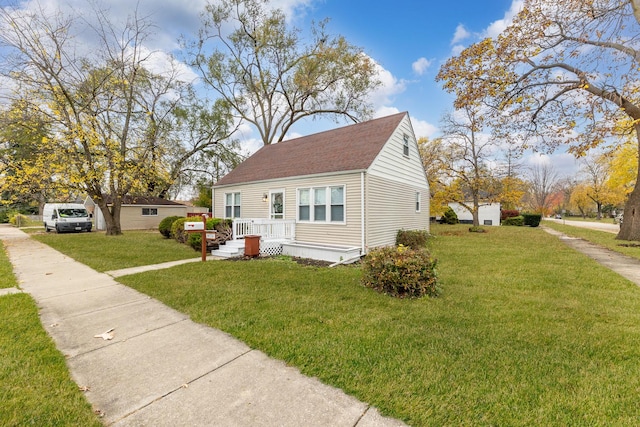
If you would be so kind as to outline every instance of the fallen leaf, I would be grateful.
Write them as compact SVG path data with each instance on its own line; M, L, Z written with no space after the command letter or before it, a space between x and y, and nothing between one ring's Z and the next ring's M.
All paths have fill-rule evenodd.
M45 275L50 275L54 273L47 272L49 273L45 273Z
M57 327L58 325L58 323L54 323L49 326L51 327Z
M104 340L112 340L114 337L114 332L113 334L114 328L112 328L107 331L101 334L94 335L94 338L101 338Z
M189 385L185 383L186 384L184 384L180 387L185 389L189 387Z
M80 391L85 392L90 391L90 388L87 386L80 386L79 389Z

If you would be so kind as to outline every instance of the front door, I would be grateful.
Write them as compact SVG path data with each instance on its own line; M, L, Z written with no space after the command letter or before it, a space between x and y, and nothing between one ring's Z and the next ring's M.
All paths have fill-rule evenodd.
M281 190L274 190L270 192L270 219L284 219L284 192Z

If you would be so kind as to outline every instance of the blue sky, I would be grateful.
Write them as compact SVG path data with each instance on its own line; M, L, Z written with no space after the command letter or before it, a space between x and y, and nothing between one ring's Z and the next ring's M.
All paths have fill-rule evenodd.
M380 77L384 85L370 97L377 117L401 111L409 111L416 136L437 137L440 117L452 109L452 97L444 92L434 79L440 67L448 58L467 46L487 36L496 36L509 22L522 5L522 0L463 0L451 1L421 0L398 0L394 2L375 0L271 0L272 5L284 9L291 24L303 29L313 20L331 19L328 28L331 33L344 35L350 42L361 47L380 66ZM149 49L168 51L179 55L177 39L181 35L193 34L200 25L200 14L207 0L137 0L138 7L143 14L148 14L157 24L157 32L149 42ZM124 21L134 10L137 2L129 0L104 0L97 3L108 8L115 22ZM290 137L300 136L335 127L336 123L329 121L314 121L299 124L293 128ZM85 0L39 0L42 4L91 13L90 3ZM570 173L575 167L573 156L562 153L541 160L550 161L560 171ZM253 151L259 147L257 134L246 128L241 137L247 150ZM523 161L525 165L541 161L540 157L529 153ZM29 8L35 0L20 3ZM6 5L9 0L0 0L0 5Z

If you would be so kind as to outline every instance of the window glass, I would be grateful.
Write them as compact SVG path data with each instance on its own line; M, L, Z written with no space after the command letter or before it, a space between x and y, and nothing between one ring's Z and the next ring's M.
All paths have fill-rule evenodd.
M225 218L239 218L241 215L241 194L238 192L234 193L225 193Z
M331 187L331 222L344 222L344 189L343 185L338 187Z
M409 139L407 135L404 135L403 153L405 156L409 156Z
M298 220L303 221L310 221L310 189L300 189L298 192Z
M314 190L314 221L326 221L326 188L319 188Z
M420 192L416 192L416 212L420 212L420 196L421 196Z

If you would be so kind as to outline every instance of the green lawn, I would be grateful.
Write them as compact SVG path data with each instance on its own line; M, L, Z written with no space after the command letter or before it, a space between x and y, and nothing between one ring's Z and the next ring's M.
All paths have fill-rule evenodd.
M387 415L402 419L413 425L583 425L587 426L639 425L640 409L636 399L640 391L640 288L571 249L539 228L517 227L487 227L488 233L468 233L468 226L434 225L431 248L437 259L442 295L436 299L396 300L360 286L360 268L353 266L334 268L303 267L285 259L196 263L119 278L122 283L140 290L191 316L193 320L225 330L252 346L381 409ZM131 266L129 257L137 257L136 264L161 262L149 252L157 245L170 254L191 249L148 233L128 233L116 239L93 233L37 236L83 262L92 264L105 257L103 271ZM30 390L18 391L30 406L42 404ZM19 317L37 319L36 309ZM0 313L16 311L1 306ZM65 397L74 407L76 398ZM99 242L107 242L108 250L100 246Z
M67 369L64 356L58 352L54 344L40 324L37 306L31 297L26 294L0 296L0 426L100 426L101 424L93 413L91 407L77 386L72 380ZM0 281L12 280L15 287L15 279L8 276L12 271L3 249L0 247Z
M17 281L13 272L12 266L9 261L3 246L3 242L0 240L0 288L10 288L18 286Z
M578 237L620 253L636 258L640 259L640 242L630 242L616 239L616 234L603 231L594 230L557 223L550 221L545 221L542 225L552 228L565 234L572 237Z
M539 228L509 227L488 227L489 233L467 233L468 226L434 226L432 249L439 261L442 295L437 299L395 300L359 286L360 270L354 266L334 269L305 267L283 260L225 261L193 264L120 278L123 283L148 294L191 316L193 320L225 330L246 343L380 408L385 414L403 419L413 425L637 425L640 421L640 406L636 403L640 387L640 288L571 249Z
M191 258L199 258L201 254L186 245L178 244L173 239L166 239L157 231L127 231L119 236L108 236L103 232L79 233L46 233L42 231L32 234L32 238L40 241L99 271L106 271Z

